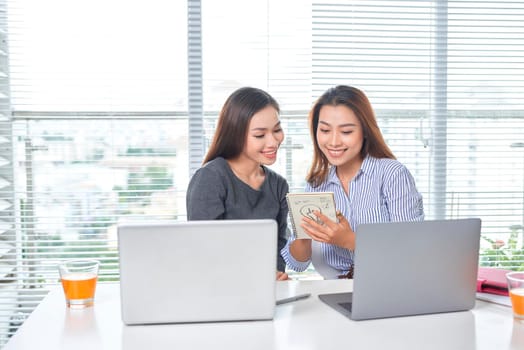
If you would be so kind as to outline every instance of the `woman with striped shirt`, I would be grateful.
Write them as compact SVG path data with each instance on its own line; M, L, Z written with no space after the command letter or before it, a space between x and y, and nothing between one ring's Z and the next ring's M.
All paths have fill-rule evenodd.
M328 90L317 100L310 113L309 120L310 131L314 142L314 152L313 161L307 177L306 192L334 192L339 221L335 222L320 213L316 213L323 225L304 217L301 225L311 239L290 239L281 252L288 266L295 271L304 271L312 261L316 270L325 278L352 278L353 264L353 253L355 246L355 233L359 224L368 223L403 221L420 221L424 219L423 203L422 198L408 169L397 160L385 142L377 123L371 104L364 93L358 89L348 86L338 86Z

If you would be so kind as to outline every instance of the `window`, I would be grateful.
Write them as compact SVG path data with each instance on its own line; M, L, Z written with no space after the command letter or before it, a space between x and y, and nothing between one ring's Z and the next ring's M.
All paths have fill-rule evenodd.
M311 143L305 119L314 99L329 87L338 84L356 85L369 95L385 138L398 158L411 170L424 197L427 218L481 217L482 221L481 264L524 268L524 141L524 4L520 1L432 1L252 0L150 1L96 0L84 3L56 0L0 0L0 174L0 303L0 345L8 339L58 279L56 265L61 259L79 256L102 260L101 282L119 279L115 230L118 220L185 219L185 189L192 170L198 167L212 135L220 107L231 91L246 84L267 90L280 102L286 139L274 169L288 178L292 190L302 190L311 155Z

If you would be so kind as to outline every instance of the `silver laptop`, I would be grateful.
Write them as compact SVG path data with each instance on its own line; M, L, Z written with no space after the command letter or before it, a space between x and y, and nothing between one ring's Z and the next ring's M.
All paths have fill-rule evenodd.
M361 224L356 231L355 268L352 293L342 293L318 295L322 301L353 320L359 320L468 310L474 307L475 302L481 222L479 218L466 219L370 224Z
M213 220L123 224L118 225L121 306L122 320L126 324L177 323L273 319L275 307L277 227L275 220Z

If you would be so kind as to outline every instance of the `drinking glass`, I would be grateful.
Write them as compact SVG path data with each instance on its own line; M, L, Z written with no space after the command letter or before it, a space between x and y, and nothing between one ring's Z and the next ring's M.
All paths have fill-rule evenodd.
M512 307L514 317L520 319L524 319L524 272L511 272L506 274L506 276Z
M71 308L85 308L93 305L96 286L98 276L99 262L95 260L71 260L63 262L59 266L59 271L67 306Z

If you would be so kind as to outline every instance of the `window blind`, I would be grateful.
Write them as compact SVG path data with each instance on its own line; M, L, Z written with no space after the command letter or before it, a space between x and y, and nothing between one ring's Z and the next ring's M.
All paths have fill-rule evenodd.
M90 257L102 260L100 283L119 280L116 225L120 220L185 220L185 191L190 174L197 168L213 134L218 113L227 96L238 87L249 85L268 90L279 102L286 137L274 169L288 178L292 191L303 189L312 151L306 118L313 101L326 89L339 83L363 88L372 102L385 138L399 159L411 170L424 197L427 218L480 217L483 221L481 263L522 269L524 212L524 144L521 133L524 128L524 4L520 1L353 1L251 0L149 1L97 0L84 4L55 0L0 0L0 83L0 272L0 344L5 342L58 280L56 264L65 258Z
M0 2L0 306L0 346L8 340L8 326L13 316L17 299L16 285L13 281L13 272L16 268L16 253L17 249L15 223L14 178L12 165L13 159L12 126L10 116L8 47L7 42L7 25L6 6L5 2Z
M202 29L201 0L196 1L188 1L188 98L189 132L189 148L190 174L194 173L200 166L205 153L205 144L203 132L203 121L204 117L203 110L203 90L202 57Z
M411 171L424 198L427 219L478 217L482 218L481 264L524 269L524 221L523 204L524 153L522 133L524 129L524 3L516 1L313 1L313 62L312 79L313 91L317 95L333 84L348 84L362 88L370 98L387 141L396 155Z
M58 284L57 264L66 258L95 258L101 261L100 282L118 281L119 276L116 225L121 220L164 220L185 217L185 182L188 176L187 157L188 130L187 3L164 0L153 0L145 7L143 2L113 0L84 3L55 0L35 1L27 0L5 1L1 3L5 54L2 58L5 98L0 99L6 120L0 120L3 139L1 167L7 175L1 175L2 197L12 205L2 209L2 220L13 227L3 226L5 241L1 242L2 264L12 268L0 281L0 347L15 331L51 288Z
M293 189L303 189L305 184L304 179L311 153L306 149L311 143L305 121L312 102L311 69L311 37L312 33L311 20L311 2L299 0L279 1L275 0L257 1L229 0L222 1L202 0L202 42L204 113L209 117L204 125L204 132L207 148L213 135L219 111L226 99L234 90L243 86L254 86L268 91L280 104L282 124L285 132L285 139L274 169L287 177Z

